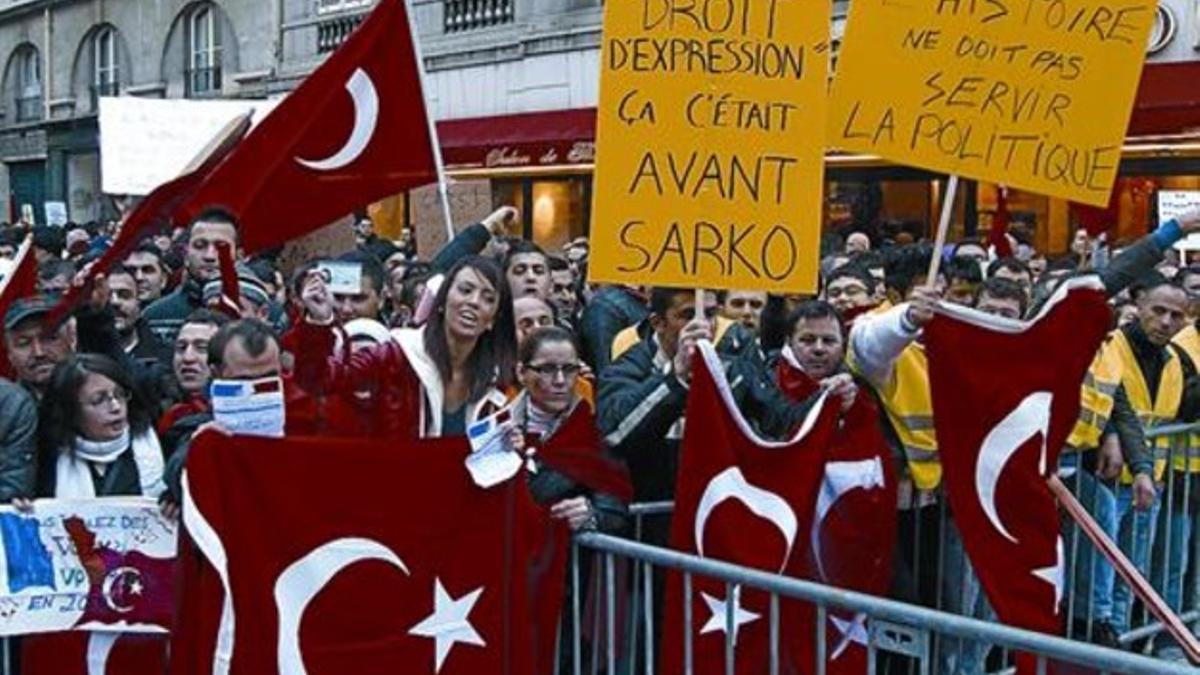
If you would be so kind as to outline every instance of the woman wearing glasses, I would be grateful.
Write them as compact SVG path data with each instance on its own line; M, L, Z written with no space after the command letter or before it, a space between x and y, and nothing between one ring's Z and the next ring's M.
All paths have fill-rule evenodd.
M145 496L158 498L164 490L163 475L164 457L146 405L136 394L129 376L109 357L91 354L80 354L60 364L54 371L40 410L40 448L38 474L38 497L87 498L106 496Z
M618 532L626 527L627 515L625 504L633 496L625 468L605 454L595 426L591 407L577 394L576 383L582 368L575 339L571 333L559 327L546 327L538 330L525 340L518 355L516 374L523 388L512 404L513 418L522 432L526 447L533 448L538 470L530 476L531 493L539 503L550 505L552 517L565 520L572 530L591 529L607 532Z

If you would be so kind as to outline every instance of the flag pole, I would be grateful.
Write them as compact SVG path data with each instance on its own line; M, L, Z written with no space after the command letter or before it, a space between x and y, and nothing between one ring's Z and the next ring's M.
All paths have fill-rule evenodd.
M1152 615L1162 623L1166 630L1178 643L1187 655L1192 664L1200 664L1200 639L1191 633L1175 612L1171 609L1114 542L1107 535L1064 484L1057 475L1052 475L1046 480L1050 490L1100 553L1105 556L1124 580L1143 602Z
M926 286L932 287L936 286L936 279L940 269L943 248L945 244L948 228L952 215L958 187L959 179L958 175L950 175L948 180L943 198L942 208L937 231L931 260L926 280Z
M452 220L448 196L448 184L436 125L426 92L427 75L413 12L414 6L410 0L403 0L406 5L406 15L408 23L420 80L420 84L428 128L428 132L436 166L439 199L441 203L448 242L454 238L455 232Z

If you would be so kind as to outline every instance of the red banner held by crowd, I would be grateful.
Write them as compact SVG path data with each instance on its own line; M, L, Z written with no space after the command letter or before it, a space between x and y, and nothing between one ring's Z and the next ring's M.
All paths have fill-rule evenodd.
M11 267L0 283L0 345L3 345L4 331L3 319L8 310L16 300L34 295L37 288L37 264L36 257L32 251L32 237L26 237L13 259ZM6 346L0 352L0 376L15 380Z
M172 645L172 673L234 673L296 672L411 673L546 673L551 665L538 660L553 652L567 564L565 530L530 500L524 476L486 491L473 484L463 464L468 449L465 437L404 443L226 437L210 433L195 440L187 467L184 522L198 552L185 550L181 616Z
M404 0L383 0L337 51L264 119L217 169L183 210L189 220L214 207L230 212L240 224L241 242L247 253L255 253L305 235L375 201L436 180L437 172L420 73Z
M163 675L167 666L167 636L100 632L73 632L28 636L21 638L21 674L26 675Z
M149 236L169 230L172 225L185 224L174 220L180 207L195 194L205 179L233 149L251 126L250 114L245 114L229 122L192 161L179 177L161 185L144 198L124 220L113 243L89 269L89 277L83 285L73 284L44 320L47 325L53 325L65 317L91 288L94 278L122 262Z
M945 304L925 331L934 416L949 501L962 540L990 602L1005 624L1058 635L1065 617L1060 605L1065 592L1064 552L1055 501L1044 479L1057 468L1060 451L1079 414L1081 382L1109 326L1110 315L1102 284L1095 275L1066 280L1033 321L1016 322ZM1018 658L1021 672L1032 672L1032 658Z
M806 554L822 472L824 454L834 435L838 406L823 397L791 440L775 443L760 440L737 410L719 359L710 343L701 343L690 388L670 544L677 550L795 577L807 577L809 558ZM769 595L746 588L729 598L725 582L693 576L691 626L684 627L682 576L671 573L668 577L662 652L663 672L682 673L683 631L691 631L697 672L723 673L728 605L733 602L733 635L739 672L766 672L769 654ZM812 635L810 612L799 603L783 600L780 605L780 635ZM804 663L811 640L787 639L780 642L781 663Z
M809 542L811 578L822 583L883 597L887 595L893 575L893 557L898 524L896 519L897 485L891 453L880 427L880 413L874 399L861 388L851 408L845 413L826 452L824 470ZM859 675L867 670L867 621L865 617L847 615L831 609L828 614L826 672ZM820 385L793 362L790 348L785 347L777 368L778 381L783 392L793 400L800 401L817 392Z

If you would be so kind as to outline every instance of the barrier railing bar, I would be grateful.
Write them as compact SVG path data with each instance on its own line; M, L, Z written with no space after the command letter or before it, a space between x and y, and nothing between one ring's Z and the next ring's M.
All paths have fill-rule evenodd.
M930 629L957 637L1000 644L1014 650L1041 654L1054 659L1136 675L1196 675L1192 668L1002 625L944 613L894 601L758 571L597 533L583 533L576 536L578 543L584 547L649 562L657 566L685 571L685 659L691 664L691 574L698 574L716 578L820 605L832 605L850 612L864 612L875 618Z
M582 643L581 632L581 614L580 610L581 604L580 596L579 561L581 548L577 542L572 542L572 558L573 562L571 572L572 596L572 640L573 644L572 657L573 675L582 675L581 647Z
M769 609L769 675L779 675L780 660L779 657L779 641L780 633L779 622L780 618L779 611L779 598L777 594L770 594Z
M693 633L692 628L693 624L692 607L692 577L690 573L685 573L683 581L684 590L683 594L684 630L684 671L686 675L693 675L694 669L692 643ZM653 563L652 559L646 562Z
M653 593L652 583L653 567L650 563L645 563L643 570L643 607L645 630L645 675L654 675L654 652ZM635 671L631 666L630 672Z
M607 673L616 673L616 615L615 600L616 592L614 555L609 553L604 556L605 570L606 596L606 619Z
M735 675L735 650L737 631L736 612L739 607L739 587L733 583L725 583L725 641L724 660L726 675Z

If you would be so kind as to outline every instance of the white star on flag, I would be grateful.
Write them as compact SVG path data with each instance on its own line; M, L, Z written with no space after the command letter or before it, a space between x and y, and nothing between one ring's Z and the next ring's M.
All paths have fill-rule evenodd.
M726 632L728 601L713 597L702 591L701 596L710 609L712 615L700 631L700 635L717 631ZM736 588L732 595L734 607L734 622L732 638L735 644L740 626L750 623L760 618L758 614L742 609L739 602L740 594Z
M435 577L434 602L435 606L433 613L409 630L410 635L435 638L435 673L439 672L452 647L458 643L486 646L485 642L468 620L468 615L485 588L481 587L457 599L451 598L444 588L439 579Z
M843 638L830 657L831 661L836 660L848 649L850 645L856 643L864 646L868 646L869 638L866 625L867 614L857 614L852 621L846 621L831 613L829 617L837 630L842 634Z
M1056 561L1055 565L1034 570L1033 575L1045 581L1053 586L1055 590L1055 614L1059 614L1059 607L1063 598L1064 592L1065 567L1064 562L1063 540L1060 535L1056 543Z

